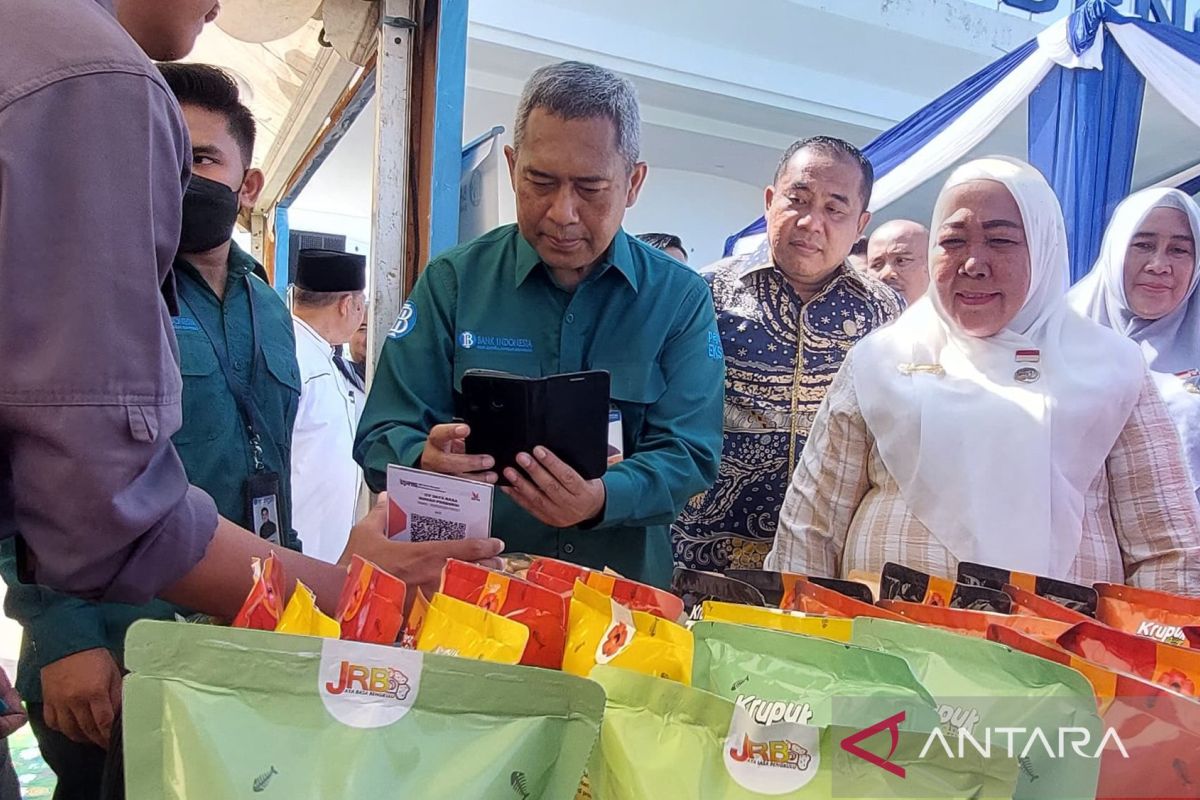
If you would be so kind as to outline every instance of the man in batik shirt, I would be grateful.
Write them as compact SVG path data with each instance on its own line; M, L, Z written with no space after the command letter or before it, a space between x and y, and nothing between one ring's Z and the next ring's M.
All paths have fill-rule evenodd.
M895 319L901 311L900 300L892 289L847 265L847 255L870 221L868 207L873 181L872 166L855 146L826 136L797 141L785 153L765 196L768 239L756 252L723 260L705 272L712 288L726 363L723 454L717 481L707 492L694 496L672 528L676 564L713 571L760 567L774 540L780 506L818 406L850 347L869 332Z

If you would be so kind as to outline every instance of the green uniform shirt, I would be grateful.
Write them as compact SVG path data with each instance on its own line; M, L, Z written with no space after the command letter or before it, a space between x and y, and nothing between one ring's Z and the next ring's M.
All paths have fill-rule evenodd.
M173 321L181 354L183 424L172 438L191 483L210 493L223 517L250 529L243 487L254 466L249 438L232 394L214 356L214 347L223 347L236 374L249 377L252 352L252 341L247 279L257 263L233 244L229 258L229 274L223 303L191 265L178 258L174 267L181 312ZM13 539L0 543L0 571L9 585L5 606L8 615L22 624L25 632L19 666L17 689L28 702L41 702L40 669L75 652L102 647L112 650L120 662L126 629L139 618L172 619L179 608L158 600L143 606L92 603L16 582ZM264 467L281 475L279 510L283 545L299 550L299 544L291 530L289 472L292 429L298 406L300 387L291 315L279 295L257 277L250 277L261 354L251 390L267 428L262 434ZM199 314L222 341L210 342L196 321Z
M611 375L612 401L622 413L625 460L609 469L604 479L608 499L601 519L587 528L554 529L537 521L501 493L496 494L492 530L511 550L551 556L598 568L606 565L631 578L665 586L672 568L669 527L688 499L715 481L721 449L724 363L709 289L701 277L668 256L620 232L595 270L572 293L558 287L530 244L510 224L435 258L419 279L384 347L356 437L355 454L372 489L384 490L388 464L417 466L430 428L452 420L463 371L478 367L534 377L591 369L607 370Z

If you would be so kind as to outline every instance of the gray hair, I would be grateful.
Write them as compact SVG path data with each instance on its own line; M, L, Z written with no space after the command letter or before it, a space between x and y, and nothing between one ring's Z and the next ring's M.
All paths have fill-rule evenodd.
M554 115L567 120L602 117L612 121L616 130L618 150L625 159L627 169L631 171L639 160L641 123L636 89L631 82L602 67L577 61L567 61L537 69L525 85L518 107L514 133L514 148L519 151L529 116L534 109L541 108Z

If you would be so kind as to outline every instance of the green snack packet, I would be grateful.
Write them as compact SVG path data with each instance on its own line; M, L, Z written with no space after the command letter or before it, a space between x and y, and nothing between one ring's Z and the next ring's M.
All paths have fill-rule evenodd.
M937 753L924 757L919 754L926 734L896 730L894 739L887 732L856 743L875 759L892 767L888 771L844 748L843 742L855 739L861 732L840 726L811 726L787 721L759 726L742 706L707 692L675 682L601 665L591 675L604 689L608 697L600 739L589 766L592 800L757 800L769 796L808 800L836 798L1009 798L1016 778L1016 763L968 755L962 759L949 759Z
M902 729L930 732L939 724L936 699L917 678L905 659L863 647L792 633L721 622L698 622L692 627L695 643L692 685L714 693L745 707L757 723L767 724L784 720L822 726L831 725L868 726L894 713L906 712ZM850 698L860 702L834 703L834 698Z
M568 799L576 790L597 737L604 704L603 690L588 680L536 668L508 666L363 643L277 634L261 631L142 621L132 627L127 637L124 723L127 793L130 800L273 798L296 800L382 797Z
M1017 759L1020 770L1014 799L1058 800L1095 797L1100 767L1099 753L1104 734L1092 688L1084 676L1074 669L985 640L931 627L876 619L855 619L852 642L905 658L921 681L937 696L942 735L934 748L955 753L984 747L993 753Z

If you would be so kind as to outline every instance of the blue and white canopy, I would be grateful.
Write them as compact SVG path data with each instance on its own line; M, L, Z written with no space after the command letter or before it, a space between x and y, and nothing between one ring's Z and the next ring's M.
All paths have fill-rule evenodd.
M1046 175L1063 205L1071 251L1072 280L1086 275L1099 250L1102 234L1116 204L1130 192L1146 82L1184 117L1200 127L1200 39L1175 27L1120 15L1103 0L1086 0L1070 16L1050 26L1036 38L967 79L874 140L864 151L874 166L877 179L870 210L881 209L965 157L1023 103L1028 100L1028 160ZM727 240L726 255L753 249L762 241L766 225L762 218ZM1194 169L1170 182L1195 191L1200 169Z

